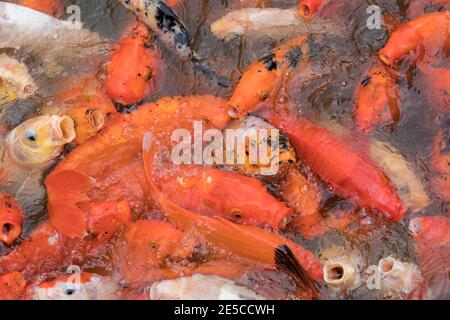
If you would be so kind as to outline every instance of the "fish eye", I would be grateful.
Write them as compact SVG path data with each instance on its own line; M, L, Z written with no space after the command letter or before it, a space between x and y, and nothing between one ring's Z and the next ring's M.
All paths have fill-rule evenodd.
M243 214L242 210L241 210L237 208L233 208L232 210L231 208L231 213L233 217L234 218L238 220L242 219L243 218Z
M70 296L76 293L76 289L74 284L70 283L68 283L67 285L66 283L64 290L64 294L65 294L69 296Z
M25 132L25 136L29 141L33 142L37 141L37 134L35 130L30 129Z

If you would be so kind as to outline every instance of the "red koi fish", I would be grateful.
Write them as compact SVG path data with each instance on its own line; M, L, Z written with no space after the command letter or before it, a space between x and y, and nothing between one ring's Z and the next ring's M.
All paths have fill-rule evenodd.
M277 79L282 75L291 67L295 67L302 53L302 47L308 37L300 36L291 40L277 48L275 52L264 57L247 68L235 88L228 102L227 106L229 113L232 117L240 118L250 112L257 110L257 106L269 97L277 82Z
M64 6L61 0L18 0L17 4L28 7L28 8L39 11L43 13L47 14L59 19L63 17L64 13Z
M428 280L428 287L427 298L431 299L442 298L447 298L450 291L450 218L443 216L422 216L411 219L409 226L409 230L414 238L416 250L419 258L422 271L424 275Z
M305 119L296 116L292 111L286 110L275 112L268 110L264 115L271 124L287 134L292 144L305 162L313 171L325 181L331 184L335 190L340 196L354 199L360 206L376 209L389 221L393 222L401 220L407 209L401 202L396 192L383 172L352 149L340 138L336 136L326 129L318 126Z
M376 127L380 125L390 125L395 124L399 121L400 115L400 108L401 102L399 89L395 79L385 66L379 64L375 64L368 69L363 76L356 90L355 95L356 99L355 104L355 117L358 129L366 133L371 131Z
M154 76L158 69L158 64L161 60L159 51L151 40L151 36L145 24L137 23L129 36L120 41L118 50L112 55L110 60L106 67L106 74L104 86L109 96L116 102L126 105L132 105L142 100L150 91L152 87L150 80ZM151 45L154 49L149 49Z
M426 65L420 66L421 74L420 85L426 96L430 104L440 106L445 108L450 109L450 69L444 68L433 68Z
M294 213L288 207L270 194L259 180L234 173L207 167L191 166L180 168L180 174L164 181L161 188L163 193L179 205L189 210L205 215L212 216L216 215L238 223L264 227L270 227L276 230L284 227L288 219Z
M416 58L419 57L430 59L442 50L448 50L448 39L450 32L450 12L439 12L424 15L407 22L403 24L392 33L384 48L380 50L379 55L380 59L387 65L394 65L405 58L410 52L414 53Z
M432 162L432 166L433 170L437 175L433 177L431 182L431 186L435 192L443 198L450 202L450 134L450 129L446 127L443 131L439 132L433 140L432 147L432 152L431 156Z
M23 297L25 293L26 285L26 281L23 276L20 272L11 272L0 276L0 300L17 300Z
M144 163L151 193L169 220L182 230L194 230L204 237L208 242L244 259L285 271L293 276L302 292L302 296L311 298L318 297L319 293L313 281L322 281L322 266L313 254L299 245L278 235L253 226L238 225L221 218L213 218L196 214L177 205L162 193L156 186L152 172L156 146L150 133L144 137Z
M23 212L13 197L9 195L5 194L0 194L0 224L1 232L0 241L8 245L12 244L20 235L22 232L22 225L24 217Z

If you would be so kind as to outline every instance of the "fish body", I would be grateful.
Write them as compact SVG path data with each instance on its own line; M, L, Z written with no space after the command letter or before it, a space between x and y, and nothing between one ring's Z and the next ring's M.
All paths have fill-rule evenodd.
M313 280L321 281L322 277L321 264L312 253L293 242L278 235L253 226L239 225L220 218L213 218L196 214L177 205L164 195L155 184L152 173L155 151L156 147L151 134L147 134L144 139L144 161L147 177L151 192L157 202L170 221L182 230L194 230L204 237L208 242L224 249L242 258L274 268L278 268L291 274L297 282L300 291L311 298L319 295ZM248 244L243 247L243 243Z
M277 113L270 111L267 120L287 135L301 157L312 170L324 180L331 184L339 195L352 198L361 206L376 209L389 221L399 221L406 212L406 208L399 198L395 190L383 172L352 149L340 138L324 128L318 126L305 119L301 118L286 109Z
M116 102L126 105L131 105L140 101L149 93L152 87L151 80L160 68L160 62L159 51L154 45L150 35L146 26L141 24L137 24L132 31L130 35L120 41L118 50L112 55L106 66L106 74L104 82L104 86L109 96ZM152 44L155 49L149 49Z
M70 77L64 81L50 101L48 101L43 109L43 113L52 115L67 116L74 121L76 138L72 141L76 144L82 144L89 138L96 134L108 124L108 122L118 114L111 100L104 91L100 84L94 77L86 76Z
M256 293L252 290L243 286L241 286L230 280L218 276L195 274L189 277L183 277L172 280L164 280L153 284L150 289L150 299L153 300L235 300L266 300L266 298Z
M118 288L110 279L95 274L85 273L74 273L74 274L62 276L51 281L42 283L35 287L32 291L32 298L35 300L113 300L115 297L115 293Z
M435 68L424 65L419 67L421 71L419 83L428 101L432 106L436 105L445 108L450 109L450 69L446 68Z
M179 56L185 59L192 57L193 53L190 47L190 41L188 32L175 13L163 0L120 0L121 3L128 9L135 13L137 17L149 27L161 40L166 46L176 51Z
M20 272L13 272L9 273L0 275L0 300L17 300L23 297L25 293L26 285L26 281L23 276Z
M31 9L36 10L54 17L58 19L62 18L64 14L64 6L61 0L18 0L17 3L23 6L27 7Z
M0 105L14 101L16 99L25 99L33 94L37 91L37 87L29 73L27 67L22 63L10 57L5 53L1 53L0 58Z
M38 56L42 59L46 71L50 76L54 69L55 63L68 67L73 67L74 63L84 62L84 65L91 63L86 69L92 70L92 61L106 52L110 46L99 35L69 21L58 20L46 14L31 9L26 7L6 2L0 2L0 42L3 48L13 48L25 53ZM78 65L81 69L82 64Z
M29 119L11 131L6 137L4 142L0 148L0 169L1 175L0 190L14 196L27 216L37 213L41 210L45 199L45 190L41 184L42 174L62 152L65 144L72 142L75 138L74 123L69 117L51 116L40 116Z
M391 35L384 48L379 51L379 57L386 65L394 65L408 56L412 52L417 56L427 60L432 59L448 46L446 43L450 33L450 12L442 12L426 14L411 20L398 27Z
M220 19L211 24L211 30L217 38L228 41L239 36L249 36L253 37L262 36L267 36L271 38L280 39L292 34L320 34L324 33L331 34L339 34L340 32L338 27L332 23L327 21L319 20L311 22L306 22L299 18L295 9L261 8L245 8L236 11L232 11Z
M358 129L364 132L371 132L375 127L389 125L394 125L399 122L401 100L398 86L394 77L389 73L387 68L382 65L375 64L368 69L363 76L356 90L355 95L356 99L355 104L355 117Z

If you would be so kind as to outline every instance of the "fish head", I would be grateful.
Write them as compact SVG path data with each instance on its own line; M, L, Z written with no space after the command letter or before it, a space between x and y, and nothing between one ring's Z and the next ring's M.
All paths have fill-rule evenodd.
M113 297L116 290L116 287L113 282L105 278L95 274L83 273L76 273L62 276L50 281L42 283L34 288L33 293L33 298L37 300L99 300Z
M76 135L75 132L74 122L70 117L53 115L51 116L41 116L33 118L23 123L8 134L7 141L10 154L15 161L22 165L32 167L37 166L46 165L60 154L64 145L73 141Z
M73 121L75 125L75 131L76 137L74 141L77 144L82 144L85 140L94 135L104 127L106 122L106 117L104 113L99 109L95 109L86 107L77 107L70 110L66 112L66 116L70 117Z

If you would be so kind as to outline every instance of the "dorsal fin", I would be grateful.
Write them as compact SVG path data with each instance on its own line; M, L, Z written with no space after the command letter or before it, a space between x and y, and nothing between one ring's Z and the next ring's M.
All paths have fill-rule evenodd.
M310 276L303 266L299 262L291 250L287 245L283 245L275 248L275 264L278 270L282 271L288 274L293 277L296 282L297 286L302 292L309 291L313 299L319 298L320 294L318 289L317 284Z

